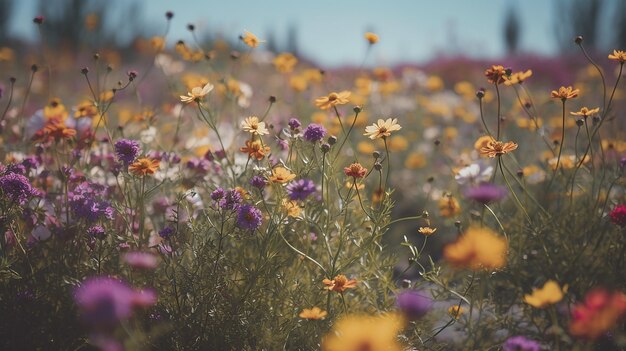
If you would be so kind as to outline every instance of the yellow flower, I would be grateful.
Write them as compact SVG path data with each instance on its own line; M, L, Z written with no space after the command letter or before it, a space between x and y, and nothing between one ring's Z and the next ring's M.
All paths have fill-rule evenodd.
M454 266L458 268L468 268L474 270L490 270L502 268L506 265L507 241L487 228L470 227L467 231L454 242L446 246L443 253L446 260Z
M528 69L530 70L528 70L524 72L516 72L507 77L505 75L505 80L504 84L508 86L510 86L516 84L521 84L528 78L532 76L532 70Z
M539 289L534 288L531 294L526 294L524 297L524 302L534 307L539 308L543 308L549 305L554 304L562 300L566 287L563 289L559 286L557 282L553 280L550 280L545 283L543 287Z
M315 100L316 106L323 110L328 109L337 105L342 105L348 103L351 92L349 91L342 91L338 93L332 92L327 96L320 97Z
M277 56L273 59L273 63L277 71L281 73L290 73L298 62L298 60L293 54L286 52L287 53L282 53Z
M465 312L464 308L458 305L453 305L448 308L448 314L452 317L456 319L460 319L458 318Z
M97 108L93 102L89 100L84 100L77 105L74 115L75 118L92 117L96 115L98 111L97 112Z
M297 201L284 199L282 205L288 216L293 217L295 218L300 216L302 210Z
M506 142L491 140L485 146L480 149L480 155L485 156L492 158L503 155L510 152L515 150L519 146L513 142Z
M260 122L257 116L249 116L245 120L241 122L241 128L246 132L248 132L254 135L265 135L269 134L269 132L265 125L265 122Z
M189 91L187 96L180 96L181 102L188 103L190 103L194 101L198 101L203 98L209 93L213 90L214 86L212 84L208 83L203 87L194 87L190 93Z
M420 227L418 230L418 232L426 236L429 236L435 233L437 229L436 228L426 227Z
M365 39L367 40L370 45L376 44L379 40L379 36L374 33L370 32L366 32L364 35Z
M322 284L326 285L325 289L336 292L343 293L345 290L355 288L357 284L357 280L355 279L348 280L345 275L337 275L334 279L330 280L331 279L324 279Z
M507 70L501 65L492 65L492 67L486 70L485 71L484 73L487 78L488 82L494 84L501 84L505 82L505 78L507 75Z
M402 345L398 342L397 336L403 328L405 323L404 319L399 314L385 314L378 316L348 315L344 316L335 323L332 331L325 336L322 341L322 351L400 351L404 349Z
M292 173L288 170L286 168L282 167L278 166L280 167L277 167L272 170L272 174L269 178L269 181L273 183L279 183L283 184L288 182L296 177L296 175Z
M427 162L427 160L424 154L418 152L414 152L410 154L409 154L406 159L404 163L405 167L409 169L413 169L422 168L426 166Z
M487 135L485 135L480 137L475 141L474 146L474 148L478 151L487 146L489 142L494 140L491 136Z
M562 86L557 90L559 91L553 90L551 93L551 97L554 98L558 98L564 101L568 99L577 98L580 91L579 89L574 89L570 86L566 87Z
M252 48L256 48L262 41L259 40L256 35L248 31L244 31L244 35L239 38L248 46Z
M460 204L455 198L450 195L447 195L442 197L439 201L438 206L439 204L440 215L443 217L451 217L455 216L461 212Z
M44 115L47 120L51 120L64 121L68 117L68 113L64 105L59 98L52 98L44 108Z
M301 92L306 90L308 86L308 82L307 79L302 76L298 75L295 75L290 78L289 84L291 88L298 92Z
M386 138L392 134L390 133L401 129L402 128L397 122L396 118L393 119L389 118L387 120L379 119L377 122L370 126L366 127L364 135L367 136L372 140L380 138Z
M626 52L621 50L614 50L613 53L608 55L608 58L612 60L616 60L623 64L626 60Z
M150 44L155 51L162 51L165 47L165 41L164 37L158 36L153 36L150 40Z
M570 112L571 115L577 116L581 116L586 119L588 117L599 112L599 107L597 108L590 109L586 107L582 107L579 111L575 112Z
M323 319L327 316L327 312L322 310L318 307L314 307L310 309L304 309L299 315L300 318L312 320L318 320Z
M135 163L130 164L128 169L130 173L136 176L144 176L150 174L154 174L158 170L160 163L159 159L141 158L134 162Z

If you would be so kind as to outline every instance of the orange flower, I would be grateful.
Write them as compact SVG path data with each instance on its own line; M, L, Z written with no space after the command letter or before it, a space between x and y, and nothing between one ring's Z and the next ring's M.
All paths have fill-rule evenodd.
M480 155L485 156L492 158L502 155L515 150L519 146L513 142L506 142L491 140L485 146L480 149Z
M154 174L158 169L160 165L160 161L156 159L144 158L140 158L129 166L128 170L132 174L139 177L144 176L150 174Z
M240 151L248 154L250 158L255 158L258 160L262 160L266 154L270 152L270 147L264 145L258 140L254 141L250 140L245 141L246 146L240 148Z
M322 310L318 307L314 307L310 309L304 309L299 315L300 318L312 320L318 320L323 319L327 316L327 312Z
M507 77L505 75L505 85L510 86L516 84L521 84L528 78L532 76L532 70L528 70L524 72L516 72Z
M239 38L248 46L252 48L256 48L262 41L259 40L256 35L248 31L245 31L243 36Z
M572 319L570 323L570 333L575 336L588 339L596 339L612 329L626 313L626 295L622 292L615 292L611 293L602 289L597 289L587 293L584 302L576 305L572 313Z
M364 35L365 39L367 40L370 45L376 44L379 40L379 36L374 33L370 32L366 32Z
M323 280L323 284L326 285L325 289L341 293L348 289L355 288L358 280L354 279L348 280L345 275L337 275L333 280L325 279Z
M354 163L349 166L344 168L344 173L348 176L359 179L364 177L367 173L367 169L363 167L360 163Z
M558 91L553 90L551 93L551 97L554 98L558 98L564 101L568 99L572 99L578 97L579 91L580 93L579 89L574 89L570 86L566 87L562 86L558 89Z
M290 171L283 167L277 167L272 170L272 174L269 178L269 181L275 183L286 183L295 178L297 176L296 175L290 172Z
M327 96L320 97L315 100L316 106L323 110L325 110L337 105L342 105L348 103L351 92L349 91L342 91L338 93L332 92Z
M492 65L492 67L486 70L485 71L484 73L487 78L488 82L494 84L501 84L505 82L505 78L508 74L507 70L502 66L500 65Z
M501 268L506 265L507 241L487 228L470 227L465 234L461 236L454 242L444 247L444 256L447 261L457 268L468 268L474 270L492 270Z
M293 71L294 66L298 63L298 59L291 53L286 52L280 54L273 59L273 63L277 71L281 73L289 73Z
M66 127L64 123L60 121L56 120L51 120L40 130L36 132L32 139L33 141L38 142L59 141L65 139L70 139L76 135L76 130L71 128Z
M461 208L459 202L454 197L450 195L446 195L441 198L438 203L439 207L440 215L447 218L456 216L461 212Z
M621 50L614 50L613 53L608 55L608 58L612 60L616 60L620 62L622 65L626 60L626 52Z
M436 228L426 227L420 227L418 230L418 232L426 236L429 236L435 233L437 229Z
M599 108L590 109L586 107L582 107L579 111L575 112L570 112L571 115L577 116L581 116L586 119L588 117L599 112Z

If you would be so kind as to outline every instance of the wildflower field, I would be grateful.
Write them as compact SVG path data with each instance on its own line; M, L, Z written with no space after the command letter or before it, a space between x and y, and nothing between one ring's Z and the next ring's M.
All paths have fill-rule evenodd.
M0 49L0 350L312 350L337 351L464 350L626 350L626 122L625 47L601 53L587 51L582 36L569 41L577 53L566 61L511 60L507 62L447 61L425 66L323 68L288 52L266 52L263 38L242 29L238 42L179 41L173 48L164 44L175 13L167 12L162 19L162 35L136 40L132 54L94 47L72 52L46 44L47 18L38 16L33 21L42 38L40 46ZM364 63L382 38L369 32L362 36Z

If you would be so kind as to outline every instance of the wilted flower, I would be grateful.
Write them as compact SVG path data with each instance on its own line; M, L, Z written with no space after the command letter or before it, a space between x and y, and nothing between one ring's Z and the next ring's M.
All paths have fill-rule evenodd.
M538 289L534 288L531 294L526 294L524 297L524 301L534 307L539 308L543 308L561 301L564 295L564 289L562 289L556 281L552 280L548 280L542 288Z
M348 103L351 92L349 91L342 91L338 93L332 92L327 96L320 97L315 100L316 106L323 110L325 110L337 105L342 105Z
M402 128L398 123L397 125L397 119L388 118L387 120L379 119L377 122L370 126L367 126L364 135L369 137L372 140L380 138L385 138L390 136L392 132L399 130Z
M325 289L341 293L348 289L355 288L357 284L357 280L355 279L348 280L348 278L344 275L337 275L334 279L330 280L331 279L324 279L322 284L326 285Z
M454 242L444 247L444 256L447 261L457 268L468 268L474 270L492 270L501 268L506 265L508 244L506 240L487 228L471 227Z
M416 320L424 316L430 309L432 305L432 300L421 292L413 290L405 290L397 294L396 300L396 304L398 308L408 320Z
M536 341L528 339L523 336L514 336L507 339L503 345L503 351L541 351L541 345Z
M326 335L322 341L322 351L362 351L366 350L371 351L401 351L403 348L398 341L397 335L402 329L405 323L401 316L394 314L386 314L373 317L372 316L350 315L344 316L333 325L333 329L330 333Z
M300 318L312 320L318 320L323 319L327 316L327 312L322 310L318 307L314 307L310 309L304 309L299 315Z

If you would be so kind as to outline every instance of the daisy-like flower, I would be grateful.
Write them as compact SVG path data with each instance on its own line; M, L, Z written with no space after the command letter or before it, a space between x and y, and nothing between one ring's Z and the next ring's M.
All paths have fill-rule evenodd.
M369 137L372 140L380 138L385 138L390 136L392 132L399 130L402 128L397 122L396 118L393 119L389 118L386 120L380 119L372 125L366 127L364 135Z
M194 87L190 93L189 91L187 96L180 96L181 102L188 103L201 100L203 98L212 91L214 87L211 83L207 83L204 87Z
M507 69L506 69L501 65L492 65L492 67L486 70L485 71L484 73L487 78L488 82L494 84L501 84L505 82L505 78L508 74Z
M338 93L332 91L329 95L318 98L315 101L316 106L323 110L325 110L337 105L342 105L348 103L351 92L349 91L342 91Z
M454 305L450 307L449 306L448 311L447 311L450 316L456 319L460 319L459 318L463 313L465 313L465 309L462 307L458 305Z
M352 177L358 179L362 178L366 175L367 171L367 169L363 167L360 163L354 163L349 166L344 168L344 172L347 176Z
M344 275L337 275L334 279L330 280L331 279L324 279L323 282L326 290L333 291L341 293L348 289L355 288L357 284L357 279L352 279L348 280L348 278Z
M582 107L579 111L575 112L570 112L570 114L576 116L580 116L584 118L585 119L592 115L597 113L599 112L599 108L596 108L590 109L586 107Z
M282 183L280 184L286 183L292 180L297 176L291 172L287 169L283 167L277 167L272 170L272 174L269 178L269 181L273 183Z
M504 84L508 86L510 86L516 84L522 84L527 78L531 77L533 72L529 69L524 72L516 72L507 77L505 75L505 80Z
M327 316L327 312L322 310L318 307L314 307L310 309L304 309L299 315L300 318L312 320L318 320L323 319Z
M566 288L561 288L557 282L553 280L550 280L545 283L543 287L539 289L533 289L532 294L526 294L524 297L524 302L534 307L539 308L543 308L549 305L555 304L563 299L564 293L566 290Z
M256 48L262 41L258 39L258 37L252 33L248 31L244 31L244 35L239 38L248 46L252 48Z
M621 50L615 50L614 49L613 54L609 54L608 57L609 59L619 61L622 65L625 61L626 63L626 52Z
M131 174L141 177L146 175L153 174L158 170L161 162L157 159L141 158L129 165L128 169Z
M379 40L379 36L374 33L370 32L366 32L364 35L365 39L367 40L370 45L376 44Z
M355 315L346 315L342 317L333 325L333 329L322 339L321 346L321 351L399 351L407 349L399 342L398 334L402 331L405 324L404 318L399 314L392 313L375 316Z
M557 90L553 90L551 93L551 97L560 99L564 101L568 99L572 99L578 97L579 91L580 93L579 89L575 89L571 86L566 87L562 86Z
M420 227L418 230L418 232L426 236L429 236L435 233L437 229L436 228L426 227Z
M259 121L259 118L255 116L249 116L245 120L241 122L241 128L246 132L248 132L254 135L265 135L270 134L264 122Z
M485 146L480 149L480 155L488 157L493 158L497 156L500 156L515 150L518 146L518 144L511 142L506 142L491 140Z
M253 141L251 140L246 140L245 145L247 146L239 148L241 152L247 153L250 158L254 158L258 160L262 160L270 151L270 146L265 146L258 140Z

